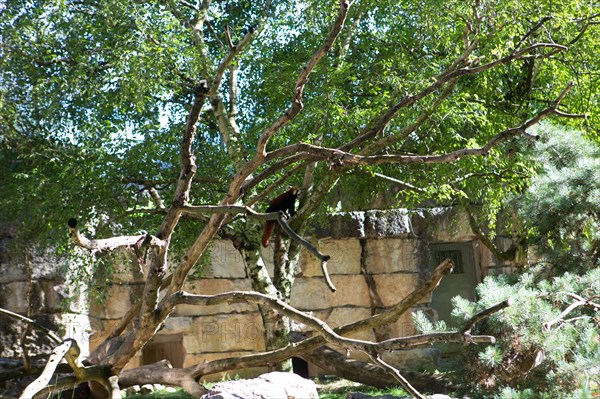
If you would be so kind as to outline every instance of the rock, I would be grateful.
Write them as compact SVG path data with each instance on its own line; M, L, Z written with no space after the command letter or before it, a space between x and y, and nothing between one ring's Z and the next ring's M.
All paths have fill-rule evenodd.
M132 395L136 395L140 394L141 388L139 385L136 385L129 387L124 390L125 395L128 396Z
M222 382L215 385L202 399L250 399L254 398L259 399L278 399L282 398L293 399L318 399L318 394L314 382L303 378L296 374L281 372L271 372L252 379Z
M155 391L153 384L146 384L142 385L139 393L143 395L147 395L150 394Z
M392 210L373 210L365 212L365 219L364 230L366 238L375 238L408 237L412 234L412 229L410 215L406 209L396 209Z
M336 213L331 215L325 220L314 223L312 227L314 235L318 238L323 238L327 237L336 239L343 238L364 238L364 230L365 212L346 212L344 213Z

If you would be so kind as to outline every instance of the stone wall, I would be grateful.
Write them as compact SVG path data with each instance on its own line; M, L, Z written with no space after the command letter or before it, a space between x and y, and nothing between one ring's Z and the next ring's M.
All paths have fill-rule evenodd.
M475 266L475 278L479 281L491 270L500 271L504 268L476 238L469 226L465 215L450 207L412 211L405 210L353 212L333 216L326 222L313 227L312 236L320 251L331 256L327 267L338 292L332 294L325 285L319 263L309 252L301 252L298 272L292 291L291 304L320 318L335 327L368 317L397 302L421 283L430 273L429 245L437 243L466 243L472 250ZM135 263L123 256L119 271L114 274L104 302L89 302L89 314L84 313L83 298L72 302L65 317L60 313L62 299L73 295L73 287L66 287L62 272L64 264L43 254L35 254L29 260L11 257L8 248L12 235L7 229L0 236L0 293L0 306L25 314L28 310L27 291L29 286L28 261L33 271L32 286L33 316L51 328L63 328L63 334L77 339L84 348L88 338L90 350L99 345L141 295L144 277ZM262 319L256 305L232 304L203 307L184 305L178 307L154 339L127 367L133 367L154 361L166 355L177 366L187 366L228 356L247 354L265 350ZM213 294L235 290L252 290L241 256L228 241L218 240L212 245L209 264L203 269L203 278L188 282L184 289L192 293ZM395 323L376 330L359 333L356 338L375 340L415 334L410 311ZM18 345L21 323L10 320L0 333L2 350L1 357L19 357ZM265 372L266 368L234 371L235 375L246 377ZM412 310L423 309L434 315L429 306L430 298L426 298ZM300 325L294 325L295 330L310 335L311 331ZM269 247L262 255L265 260L273 258ZM324 372L310 366L311 373ZM410 358L419 358L412 352ZM360 354L351 354L361 359ZM208 376L217 379L223 376Z
M87 335L90 325L84 298L77 294L78 287L69 286L65 280L65 272L69 267L65 260L58 259L47 252L31 250L26 253L17 247L16 232L11 225L0 225L0 307L24 315L28 315L42 326L56 331L63 336L73 338L83 343L82 348L83 355L87 355ZM0 314L0 358L21 358L23 354L20 338L28 327L26 323L22 323L13 318ZM25 345L29 356L34 360L41 356L46 356L54 345L44 334L32 328L26 335Z
M419 285L428 275L430 268L428 244L443 242L466 242L473 246L477 270L476 277L479 281L496 262L487 249L477 241L469 226L465 215L450 208L409 212L405 210L356 212L333 216L326 225L314 226L313 237L321 252L332 256L327 267L338 292L332 293L326 287L318 260L305 250L301 253L298 273L292 290L291 305L320 318L334 327L368 317L397 302ZM263 339L263 322L256 306L245 304L226 304L204 307L186 305L178 306L156 338L170 347L164 351L183 352L183 367L215 359L265 350ZM214 294L235 290L251 290L242 259L231 243L224 240L216 240L212 246L210 264L204 268L204 278L186 283L185 291L200 294ZM131 272L119 274L120 282L112 286L107 303L91 306L92 326L96 333L90 342L92 348L99 344L130 307L133 299L139 294L141 279L133 278ZM372 340L415 334L411 312L407 312L396 323L376 330L359 333L356 338ZM247 370L236 370L235 374L244 377L266 372L266 367ZM129 368L149 362L152 356L143 353L130 362ZM426 298L413 309L427 310L431 298ZM273 268L267 261L273 257L269 247L262 252L268 268ZM294 325L295 331L311 334L303 325ZM324 372L311 366L310 373ZM361 353L351 355L362 360Z

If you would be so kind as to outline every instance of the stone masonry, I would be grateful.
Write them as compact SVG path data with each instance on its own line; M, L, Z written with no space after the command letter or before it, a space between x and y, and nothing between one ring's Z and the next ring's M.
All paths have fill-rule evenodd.
M428 245L432 243L449 242L469 243L475 254L477 280L481 280L497 262L472 233L465 215L451 208L410 211L405 210L353 212L333 216L323 225L315 226L312 236L320 251L331 256L327 269L338 292L332 293L326 287L318 261L307 251L301 252L299 268L292 291L291 305L320 318L334 327L366 318L397 302L419 285L430 271ZM172 362L184 367L215 359L265 350L262 319L256 305L230 304L204 307L183 305L178 307L152 342L127 367L132 367L158 360L156 356L173 356ZM90 331L89 349L93 350L119 321L139 296L144 276L131 271L136 269L125 263L123 270L115 274L105 303L89 303L89 315L72 310L67 314L76 319L66 326L76 325L83 347ZM186 284L185 291L201 294L215 294L235 290L252 290L241 257L229 241L216 240L211 249L210 261L203 271L203 277ZM0 294L0 306L22 313L27 312L27 274L23 274L23 260L2 256L0 266L0 292L9 294ZM63 280L51 267L41 267L34 280L36 285L35 312L46 317L58 317L60 295L67 292ZM397 322L375 331L361 332L356 338L375 340L415 334L410 311ZM255 376L269 370L263 368L234 371L241 377ZM3 358L18 355L18 347L0 353ZM294 330L310 335L312 331L294 323ZM429 297L414 308L428 310ZM263 254L265 261L273 256L268 247ZM310 366L311 374L325 372ZM216 380L223 375L207 376ZM361 359L360 353L351 356Z

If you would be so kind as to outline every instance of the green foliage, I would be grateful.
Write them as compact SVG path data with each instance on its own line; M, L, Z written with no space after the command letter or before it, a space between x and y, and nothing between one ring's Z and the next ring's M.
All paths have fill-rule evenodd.
M380 396L403 397L407 395L406 391L400 387L391 387L383 389L366 385L362 385L343 379L324 380L316 379L319 396L320 399L342 399L346 398L349 392L359 392L370 397Z
M148 394L133 394L125 396L126 398L131 399L190 399L194 397L181 389L179 389L174 392L163 390L158 390Z
M538 132L542 138L536 149L540 171L525 194L515 200L519 205L519 215L528 222L530 241L555 267L565 270L585 269L597 266L600 259L600 237L599 233L600 199L600 148L582 136L580 132L564 129L543 123Z
M420 310L412 313L412 319L416 330L423 334L431 333L436 332L447 331L448 329L445 322L442 320L432 323L429 318L424 312Z
M471 350L465 355L471 360L461 363L465 366L466 380L478 383L471 389L483 397L488 397L491 393L500 391L498 397L517 397L534 398L569 397L580 385L584 388L600 381L597 366L600 362L600 337L598 328L597 311L587 306L579 306L563 317L558 316L575 301L569 294L575 294L587 298L600 295L600 269L594 269L583 275L577 276L569 274L547 279L541 266L519 276L487 277L477 290L480 299L473 310L482 310L507 298L512 302L508 308L491 316L476 332L494 335L498 338L498 344L484 348L476 356Z
M52 241L64 236L64 222L74 216L99 235L153 231L160 221L158 215L132 212L154 207L146 189L151 183L167 202L171 197L178 172L178 144L193 97L193 84L210 75L227 52L225 30L237 43L249 29L259 29L252 45L234 61L239 70L238 122L243 149L251 155L260 132L287 109L298 71L321 44L337 10L335 2L273 2L265 15L265 2L213 2L208 11L210 25L199 44L179 18L193 18L192 7L181 7L179 17L157 2L123 2L112 0L93 3L40 0L4 3L0 19L1 45L0 139L3 187L0 205L21 221L21 230ZM532 52L532 58L459 79L446 100L435 106L439 91L404 109L387 125L384 135L399 137L384 151L408 154L438 154L457 149L481 146L501 130L518 124L547 105L570 79L581 84L566 100L569 112L589 112L590 135L597 135L597 86L589 83L598 62L592 50L598 47L598 31L591 29L579 35L586 17L593 14L593 4L568 1L558 11L551 1L522 2L513 0L475 2L426 0L420 1L354 1L345 27L331 54L316 67L305 89L303 112L269 143L269 150L300 141L337 148L355 137L408 93L417 93L432 83L464 50L464 31L477 15L483 16L477 38L479 45L470 58L474 66L509 54L523 39L525 45L547 40L546 33L551 32L553 41L568 43L573 50L562 58L534 59L544 52ZM458 198L485 199L491 215L506 194L521 190L531 167L519 153L527 144L515 140L497 148L485 158L465 158L451 164L364 166L344 178L331 196L330 206L344 197L343 209L367 209L377 193L388 193L381 206L424 204L430 201L447 205ZM191 190L193 203L217 203L235 171L215 122L208 111L199 122L195 154L198 161L198 181ZM175 236L174 245L184 248L198 228L197 224ZM406 136L403 130L420 115L431 113L416 131ZM330 174L330 165L320 164L314 173L317 184ZM537 20L551 14L546 30L531 31ZM221 92L228 105L229 72L225 73ZM281 170L256 188L261 189L286 173ZM390 184L381 174L415 187ZM524 80L532 69L536 76L530 88ZM302 170L289 180L295 183L301 180Z
M298 73L322 43L336 14L336 2L226 1L210 3L204 31L189 29L199 13L190 2L16 0L0 4L0 205L4 218L17 226L20 237L68 253L66 221L75 216L84 234L95 238L158 231L163 217L157 194L167 209L171 204L180 171L179 144L201 79L213 80L216 68L229 51L228 35L235 44L250 30L257 30L253 42L232 64L239 73L236 87L228 69L218 90L225 108L238 107L232 115L239 127L239 150L253 155L259 135L289 108ZM520 125L553 102L570 80L578 83L561 105L562 111L588 113L588 120L568 119L574 127L586 127L589 138L600 138L598 69L600 39L595 2L565 1L558 8L552 0L419 1L357 0L353 4L339 39L312 72L304 90L303 111L268 142L269 152L300 141L337 149L376 125L395 105L411 99L444 77L444 70L458 62L464 72L444 88L431 88L413 104L400 109L375 139L389 140L379 148L369 148L373 140L351 150L375 154L438 155L461 149L481 148L502 131ZM483 157L463 157L450 163L373 165L347 168L343 161L325 159L314 167L314 186L340 175L339 183L322 203L322 210L368 209L381 192L387 194L378 207L453 204L460 200L482 203L491 223L507 196L524 191L539 162L527 156L533 145L529 139L506 140ZM541 238L537 244L553 256L562 254L561 265L595 266L599 217L594 208L599 197L597 160L578 161L567 154L586 154L583 141L574 152L541 160L553 166L546 179L534 184L524 212L530 220L545 220L548 224L528 227ZM209 102L203 107L193 147L197 168L189 199L192 204L219 204L237 170ZM242 202L248 203L269 186L302 183L306 165L298 161L266 177L243 194ZM204 227L205 219L183 219L169 243L169 255L177 260ZM105 265L82 262L78 269L102 287L112 273ZM536 47L524 58L513 61L514 51L538 43L559 43L569 49L549 55L554 48ZM244 218L233 218L223 235L246 231ZM473 69L498 60L506 61L472 75ZM475 309L469 304L456 302L464 317ZM253 177L268 169L277 160L260 165ZM231 89L238 89L237 103L228 98ZM469 42L478 46L462 59ZM518 295L535 295L532 287ZM263 199L255 209L265 209Z
M600 201L597 173L600 169L600 148L579 132L543 123L534 131L541 137L531 153L536 173L525 191L511 200L509 207L516 210L521 219L530 247L531 265L513 275L489 276L477 288L479 300L475 303L458 298L454 300L455 308L453 314L457 319L466 320L476 313L507 299L511 301L508 308L489 317L479 328L478 332L497 336L497 343L478 352L470 350L464 355L469 359L460 363L465 365L465 379L476 383L472 388L480 397L513 398L576 398L589 397L591 389L600 383L600 340L598 310L585 300L595 302L600 295L600 271L598 255L597 217Z

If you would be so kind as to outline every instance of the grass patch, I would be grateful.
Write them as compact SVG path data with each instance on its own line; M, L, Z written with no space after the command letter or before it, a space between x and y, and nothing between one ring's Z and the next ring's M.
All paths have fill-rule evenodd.
M378 388L353 382L348 380L336 378L326 378L324 379L315 379L314 381L317 387L320 399L345 399L348 392L360 392L367 395L373 396L384 395L388 395L400 397L409 396L401 387L395 387L383 389ZM135 394L127 395L125 399L193 399L193 397L178 387L175 392L168 390L160 390L146 394ZM215 383L204 384L207 389L210 389Z
M127 395L125 399L194 399L194 397L189 394L182 389L178 387L175 392L164 390L158 390L151 393L145 394L137 394Z
M359 392L371 396L388 395L400 397L403 397L408 395L404 389L397 387L387 388L383 389L357 383L348 380L335 378L337 379L328 379L324 380L320 379L315 380L320 399L345 399L348 392Z

